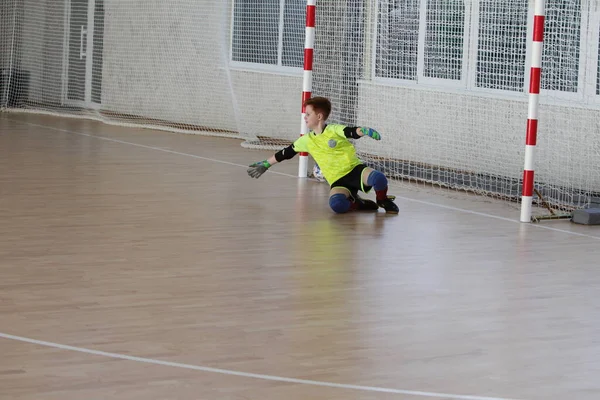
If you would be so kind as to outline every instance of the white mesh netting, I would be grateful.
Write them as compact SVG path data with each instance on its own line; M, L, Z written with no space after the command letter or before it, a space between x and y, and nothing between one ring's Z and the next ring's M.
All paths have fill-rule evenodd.
M105 122L241 138L245 147L278 148L299 136L306 0L5 0L0 5L0 107L6 111L46 112L96 118ZM330 121L354 125L372 126L382 133L384 141L356 140L361 157L390 176L515 200L520 199L529 83L528 57L532 27L532 1L512 0L347 0L343 1L318 1L314 69L313 94L329 97L335 106ZM553 204L568 208L584 206L600 196L600 123L599 14L593 1L547 0L538 143L535 154L536 188Z

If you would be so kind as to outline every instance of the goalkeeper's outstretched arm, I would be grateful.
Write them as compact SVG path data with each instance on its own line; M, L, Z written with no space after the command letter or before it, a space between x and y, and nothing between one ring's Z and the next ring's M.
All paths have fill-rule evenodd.
M360 137L367 136L371 137L372 139L379 140L381 139L381 135L375 129L367 127L345 127L344 130L344 134L346 138L353 139L359 139Z
M293 144L277 152L267 159L259 162L256 162L250 165L247 171L249 176L254 178L258 178L265 172L273 165L284 160L290 159L294 157L297 153L294 148Z

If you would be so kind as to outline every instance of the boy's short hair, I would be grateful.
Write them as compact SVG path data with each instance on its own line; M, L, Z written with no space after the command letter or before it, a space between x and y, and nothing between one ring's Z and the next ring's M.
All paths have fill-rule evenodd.
M307 99L304 103L304 107L311 105L315 111L315 112L324 114L324 118L326 121L331 111L331 102L327 98L318 96Z

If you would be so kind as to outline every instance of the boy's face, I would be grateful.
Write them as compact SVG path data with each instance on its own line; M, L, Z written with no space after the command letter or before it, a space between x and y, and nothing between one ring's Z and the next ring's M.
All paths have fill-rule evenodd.
M322 118L322 114L320 114L316 113L312 105L307 105L305 109L305 121L308 128L310 130L317 128Z

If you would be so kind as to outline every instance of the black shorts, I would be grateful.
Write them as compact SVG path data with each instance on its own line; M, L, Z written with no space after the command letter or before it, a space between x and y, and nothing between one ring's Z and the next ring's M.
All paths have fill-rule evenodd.
M330 185L331 189L338 187L342 187L348 189L352 193L356 193L360 190L367 194L373 187L362 183L362 173L365 168L369 168L364 164L360 164L355 167L347 174Z

